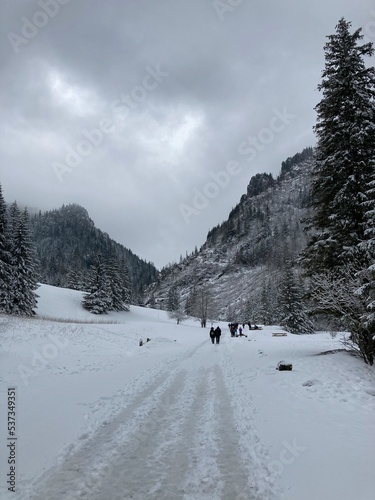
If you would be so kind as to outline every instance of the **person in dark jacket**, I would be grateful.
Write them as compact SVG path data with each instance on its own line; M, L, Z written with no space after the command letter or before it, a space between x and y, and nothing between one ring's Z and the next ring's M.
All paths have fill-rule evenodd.
M219 344L220 342L221 330L219 326L217 326L214 332L216 341L216 344Z
M212 326L209 333L212 343L213 344L214 344L215 338L215 331L213 327Z

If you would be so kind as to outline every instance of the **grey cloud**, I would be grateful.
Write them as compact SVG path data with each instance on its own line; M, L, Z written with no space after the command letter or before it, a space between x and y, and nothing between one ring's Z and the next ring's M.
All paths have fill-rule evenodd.
M3 110L0 128L0 149L1 181L6 199L46 209L72 202L84 205L99 227L140 255L160 267L202 244L209 229L224 220L244 192L251 176L260 171L278 173L281 161L315 142L312 130L315 118L314 107L321 97L316 90L324 64L325 36L332 33L339 18L344 16L356 26L368 26L374 9L371 0L343 0L304 2L295 0L263 2L259 0L238 2L220 17L212 0L162 0L154 2L146 0L112 1L90 0L75 1L45 0L16 1L4 0L0 17L2 70L0 76L0 102ZM241 172L186 225L178 208L180 204L191 205L194 189L202 190L213 172L222 171L232 159L239 163ZM85 157L59 181L52 167L53 162L64 163L70 147L75 151L85 138L84 131L92 132L100 127L105 119L113 125ZM285 109L296 117L250 160L239 152L239 144L265 133L276 111ZM58 12L15 52L8 33L21 35L25 17L31 22L46 3L59 7ZM151 67L166 74L152 89L145 79ZM114 101L123 105L123 116L115 113Z

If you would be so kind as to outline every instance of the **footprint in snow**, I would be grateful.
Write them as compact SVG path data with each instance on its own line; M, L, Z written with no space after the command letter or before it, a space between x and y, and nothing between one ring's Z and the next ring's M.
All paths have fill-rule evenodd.
M319 380L315 379L310 379L312 380L308 380L302 384L303 386L307 387L311 387L315 385L321 385L321 382Z

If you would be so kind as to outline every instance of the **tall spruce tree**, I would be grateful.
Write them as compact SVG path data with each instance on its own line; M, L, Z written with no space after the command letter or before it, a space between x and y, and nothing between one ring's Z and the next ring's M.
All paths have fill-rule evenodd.
M131 302L131 296L132 286L129 269L123 257L120 264L120 273L122 285L122 301L124 306L124 310L128 310Z
M317 119L315 130L318 140L316 150L316 159L313 173L312 196L315 213L312 220L312 225L316 230L303 255L304 266L310 274L323 273L328 270L340 274L340 269L349 261L354 262L358 269L363 265L363 255L358 246L365 238L365 210L363 203L368 183L374 170L375 148L374 104L375 86L375 77L374 68L365 66L364 57L373 55L374 50L371 43L360 45L363 36L360 29L350 33L351 23L341 19L336 27L336 33L329 36L325 48L325 57L326 61L322 81L318 87L324 96L316 107Z
M12 285L8 292L8 307L7 312L11 314L16 303L18 299L18 291L15 286L15 250L16 246L15 237L20 223L21 213L16 202L13 202L8 209L7 240L10 253L10 265L11 280Z
M110 283L111 295L111 303L110 310L119 311L127 310L128 305L124 303L123 296L123 280L121 274L120 263L119 265L118 259L115 253L113 252L107 267L107 272L109 279Z
M253 316L253 322L260 322L265 325L275 324L279 318L277 314L278 310L278 292L277 287L274 280L269 278L264 281L256 302L253 306L254 315ZM252 319L252 316L249 316L249 319Z
M75 290L80 290L80 285L79 287L80 279L80 271L77 271L75 268L71 268L67 273L66 280L67 282L66 287Z
M291 265L287 265L283 274L283 278L280 287L280 292L279 301L281 317L280 325L283 326L292 333L301 334L310 333L314 333L313 325L306 312L306 306L303 299L303 291L300 285Z
M11 252L11 266L12 288L10 294L9 312L12 314L25 315L31 315L35 314L34 309L37 304L37 296L34 291L38 286L38 264L35 247L32 240L28 213L26 208L21 215L15 202L11 207L10 212L10 227L12 232L10 248Z
M6 204L3 197L1 183L0 186L0 313L8 313L10 306L9 299L12 286L11 283L11 257L9 245L9 224Z
M95 261L92 271L92 274L90 282L89 291L83 298L83 307L85 308L94 314L100 314L107 313L111 308L112 303L111 298L111 288L105 265L100 254L98 254Z
M350 340L362 356L366 363L373 364L375 345L374 341L375 325L371 311L373 307L373 295L372 274L375 254L371 248L373 209L374 192L373 187L375 163L375 68L365 66L364 58L374 55L373 43L359 44L363 37L360 29L350 33L351 23L341 19L336 27L336 34L329 36L325 47L326 61L322 82L318 87L323 93L323 98L317 106L318 120L315 130L318 138L312 190L313 205L315 210L311 225L317 229L302 256L302 263L312 278L312 296L316 301L315 312L339 315L350 332ZM336 293L340 292L339 308ZM341 283L340 289L334 284Z

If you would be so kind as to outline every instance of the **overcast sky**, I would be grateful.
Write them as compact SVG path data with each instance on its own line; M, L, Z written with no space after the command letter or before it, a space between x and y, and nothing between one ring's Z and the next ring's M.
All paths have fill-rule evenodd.
M209 230L226 219L243 194L252 175L261 172L279 173L281 161L316 143L312 129L316 118L314 107L321 98L317 89L324 63L324 44L341 17L364 29L365 41L375 41L375 8L372 0L1 0L0 87L1 116L0 133L0 180L6 201L43 209L57 208L64 204L77 203L86 208L97 226L145 260L154 262L158 269L202 245Z

